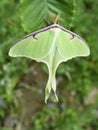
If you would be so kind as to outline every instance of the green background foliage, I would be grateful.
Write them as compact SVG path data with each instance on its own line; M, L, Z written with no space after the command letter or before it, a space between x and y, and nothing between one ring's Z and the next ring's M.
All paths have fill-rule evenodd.
M97 18L98 10L98 1L96 0L47 0L42 1L40 0L35 1L33 0L29 0L29 2L26 0L10 0L10 2L7 0L0 0L0 130L6 130L16 129L21 130L25 129L30 130L44 130L42 129L48 130L52 129L57 130L65 130L63 129L72 130L98 130L98 68L98 57L97 53L98 47L98 16ZM55 17L59 12L61 16L59 23L61 25L68 29L69 29L82 36L88 43L90 47L91 53L89 57L85 58L77 58L66 63L61 64L57 72L57 93L59 97L59 102L56 104L52 102L52 98L47 104L44 104L44 91L48 75L47 69L44 65L22 58L11 58L8 56L8 52L14 41L28 33L32 32L48 25L45 19L51 22L48 14L52 15Z
M42 0L32 1L21 0L21 11L20 11L21 13L20 18L21 16L22 24L23 26L26 31L31 30L29 31L33 30L34 31L41 28L45 26L46 24L45 20L48 20L49 19L49 15L54 16L54 17L58 14L60 14L61 17L59 23L60 21L60 25L62 25L62 26L70 28L73 24L73 21L76 10L75 11L76 5L75 0L65 1L67 0L62 0L58 1L54 0L55 1L51 0L47 0L43 1ZM33 21L33 25L32 23ZM38 5L40 6L37 6Z

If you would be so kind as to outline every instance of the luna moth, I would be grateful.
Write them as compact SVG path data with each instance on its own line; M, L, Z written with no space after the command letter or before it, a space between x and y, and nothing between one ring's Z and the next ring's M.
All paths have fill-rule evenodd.
M49 72L49 76L46 87L45 92L45 101L46 103L48 98L49 98L51 91L55 92L53 93L54 101L58 101L58 98L56 92L56 81L55 74L56 76L56 71L60 63L65 62L73 58L82 56L83 57L87 56L90 54L90 50L85 40L78 35L72 32L57 24L52 24L54 25L51 25L35 32L29 34L23 37L17 41L17 45L16 43L13 47L12 46L9 52L9 56L14 57L26 57L36 61L39 62L45 63L47 65Z

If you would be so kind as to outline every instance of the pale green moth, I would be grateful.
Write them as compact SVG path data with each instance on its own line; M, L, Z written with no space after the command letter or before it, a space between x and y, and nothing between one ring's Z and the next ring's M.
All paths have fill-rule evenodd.
M90 53L89 47L88 46L84 39L82 38L78 35L68 30L57 24L53 24L53 25L47 27L32 33L25 36L19 40L17 42L10 50L9 53L10 56L15 57L25 57L29 58L38 62L42 62L46 64L48 68L49 72L49 76L45 91L45 101L46 103L49 96L52 89L54 93L54 101L58 101L58 98L56 94L56 81L55 76L57 68L61 62L65 62L73 58L82 56L84 57L89 55Z

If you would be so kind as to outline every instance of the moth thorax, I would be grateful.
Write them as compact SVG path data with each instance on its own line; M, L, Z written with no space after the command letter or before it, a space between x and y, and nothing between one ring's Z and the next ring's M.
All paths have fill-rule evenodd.
M61 30L57 28L56 28L52 28L51 31L55 33L57 33Z

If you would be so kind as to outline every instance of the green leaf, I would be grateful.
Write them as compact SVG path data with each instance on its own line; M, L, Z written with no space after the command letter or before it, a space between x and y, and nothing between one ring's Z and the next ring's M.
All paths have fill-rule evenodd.
M28 0L30 1L25 0L21 0L21 6L20 8L21 16L20 16L22 21L22 25L25 31L31 32L29 31L34 31L46 26L47 25L45 21L45 20L49 19L49 15L54 16L52 17L56 17L58 13L59 15L60 13L60 22L59 20L60 25L65 26L63 27L70 28L72 26L73 26L74 17L75 17L76 8L76 4L75 0L35 0L37 1L33 0Z

